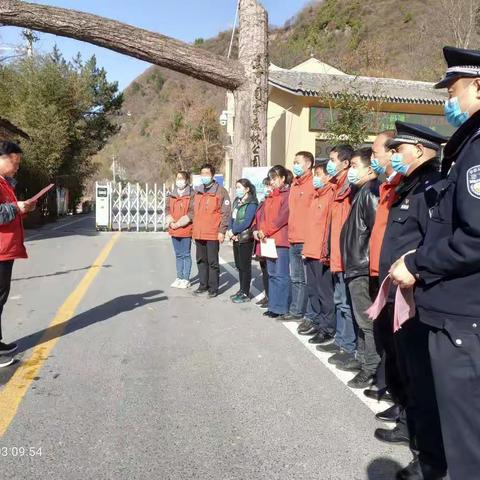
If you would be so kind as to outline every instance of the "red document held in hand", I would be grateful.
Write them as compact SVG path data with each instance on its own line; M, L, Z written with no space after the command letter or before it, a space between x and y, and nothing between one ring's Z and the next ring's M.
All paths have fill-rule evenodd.
M54 183L50 184L46 187L44 188L34 196L27 200L29 202L35 202L41 197L47 193L48 191L54 187Z

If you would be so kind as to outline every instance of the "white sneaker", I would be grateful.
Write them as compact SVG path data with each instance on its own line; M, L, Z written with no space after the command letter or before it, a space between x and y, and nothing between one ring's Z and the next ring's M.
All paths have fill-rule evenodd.
M171 284L171 288L179 288L180 285L182 281L182 280L178 278Z
M8 366L14 363L14 357L6 356L4 357L0 357L0 368L3 368Z
M185 280L180 280L180 282L178 286L178 288L182 289L186 289L190 287L191 284L190 284L189 280L187 280L183 279Z

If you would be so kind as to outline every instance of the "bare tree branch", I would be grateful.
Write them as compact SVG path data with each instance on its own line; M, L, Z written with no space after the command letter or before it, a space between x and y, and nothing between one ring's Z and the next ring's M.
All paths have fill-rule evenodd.
M168 68L228 89L234 89L242 85L245 81L244 69L240 62L224 58L204 50L166 36L106 18L74 10L29 3L17 0L0 0L0 24L17 26L68 37L94 44L164 67Z

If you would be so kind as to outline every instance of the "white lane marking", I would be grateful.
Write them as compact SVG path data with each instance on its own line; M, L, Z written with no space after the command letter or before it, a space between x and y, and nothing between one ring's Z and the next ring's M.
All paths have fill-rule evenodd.
M382 412L391 406L390 403L383 401L378 402L365 396L363 393L363 389L353 389L347 386L347 382L353 378L355 374L339 370L333 365L328 362L328 358L332 355L327 353L316 350L316 346L308 343L309 336L305 336L297 334L297 322L282 322L285 328L295 337L311 353L335 376L358 398L375 413ZM220 257L219 262L222 267L230 274L235 277L237 277L237 272L230 264ZM252 293L256 295L255 300L263 298L264 294L259 292L253 285L252 287Z

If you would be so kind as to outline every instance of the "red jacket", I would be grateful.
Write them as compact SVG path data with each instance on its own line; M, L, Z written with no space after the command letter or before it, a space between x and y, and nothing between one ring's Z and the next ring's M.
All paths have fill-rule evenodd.
M261 202L257 209L254 222L252 226L253 231L264 231L266 230L264 210L265 206L265 201ZM260 249L260 242L256 241L255 243L255 247L254 251L256 256L259 257L261 256Z
M289 199L289 191L288 187L283 187L280 189L275 189L270 196L266 198L263 213L264 218L260 218L261 224L265 225L264 233L266 237L275 239L275 243L277 247L291 247L288 238Z
M315 189L313 185L313 174L310 172L300 177L295 178L290 189L289 204L288 235L290 243L304 243L307 225L309 220L307 213L314 195L315 193Z
M189 189L185 195L179 195L177 188L168 196L166 209L167 215L166 223L169 225L174 222L178 222L181 226L176 229L169 228L168 232L172 237L185 238L192 237L193 227L192 221L193 215L193 207L194 193L192 188L188 187Z
M21 215L18 212L14 219L8 223L0 225L0 261L13 260L23 258L27 258L27 253L24 244L24 233ZM17 205L17 200L14 191L12 187L5 178L0 177L0 204L8 203Z
M231 212L230 200L227 191L215 182L207 191L203 185L199 187L195 195L194 202L193 237L196 240L204 240L217 241L219 232L225 234L228 228Z
M383 240L387 225L390 208L398 198L395 190L400 183L403 177L401 174L397 174L392 180L391 182L382 183L380 187L380 196L375 218L375 222L371 232L370 243L370 276L379 276L379 270L380 256Z
M319 260L327 266L329 263L329 242L332 204L335 193L335 186L329 182L324 188L316 190L308 211L307 216L306 230L304 246L302 252L305 257Z
M340 237L343 226L347 219L350 211L352 202L350 185L347 179L348 169L346 171L333 179L332 182L335 186L335 194L332 206L331 232L330 243L330 268L333 273L343 272L344 268L340 245Z

